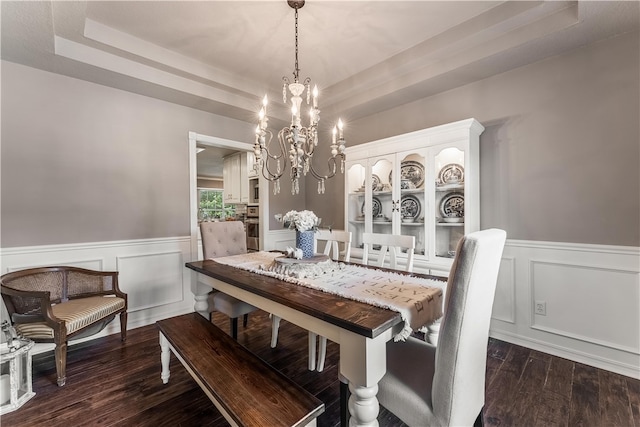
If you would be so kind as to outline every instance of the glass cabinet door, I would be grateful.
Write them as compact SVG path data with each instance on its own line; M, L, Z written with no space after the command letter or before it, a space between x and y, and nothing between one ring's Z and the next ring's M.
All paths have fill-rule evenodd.
M445 148L437 149L434 156L435 178L435 227L434 254L436 258L453 258L455 255L456 245L465 232L465 152L460 148L453 146Z
M425 168L425 150L414 150L397 153L396 160L396 172L393 176L396 184L394 187L399 195L395 199L397 214L395 220L398 225L394 231L397 234L414 236L416 242L415 255L425 255L427 247L427 241L425 233L425 217L429 209L426 196L427 182L427 172Z
M394 211L392 187L390 181L390 177L393 170L394 156L389 156L369 159L370 177L371 203L366 211L371 220L371 230L375 233L389 234L393 232L392 227L392 223Z
M367 163L366 159L359 162L346 162L346 174L345 178L347 199L346 212L346 230L352 232L352 241L351 245L352 249L362 246L362 234L365 230L365 217L364 213L365 197L366 167Z

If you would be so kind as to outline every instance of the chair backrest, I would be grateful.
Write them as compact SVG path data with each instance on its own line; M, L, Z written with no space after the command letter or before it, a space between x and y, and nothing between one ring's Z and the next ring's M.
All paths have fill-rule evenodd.
M438 341L432 390L432 404L434 415L445 425L463 425L476 418L484 404L485 388L485 376L490 319L501 258L506 238L506 232L498 229L490 229L467 234L459 241L447 286L444 316L442 320Z
M322 229L316 231L314 235L314 253L318 253L318 241L326 241L325 246L323 251L324 255L330 256L334 260L339 260L349 262L350 260L350 256L352 233L344 230L334 230ZM340 256L341 244L344 246L344 250L342 260Z
M377 266L384 267L386 254L389 253L390 268L397 269L398 261L397 263L398 256L402 249L406 249L407 259L405 267L405 271L410 272L413 270L413 262L415 246L415 236L372 233L363 233L362 238L364 247L362 264L368 264L369 255L374 245L379 245L380 249Z
M200 223L200 227L203 250L203 258L207 259L240 254L247 252L246 239L246 234L243 223L239 221L223 221L219 222L204 222Z

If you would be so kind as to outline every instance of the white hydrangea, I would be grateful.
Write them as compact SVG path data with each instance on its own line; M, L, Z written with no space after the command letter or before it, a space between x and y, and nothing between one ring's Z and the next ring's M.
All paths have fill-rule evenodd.
M289 228L294 229L301 232L304 231L315 230L318 226L320 221L318 217L311 211L305 210L300 212L292 210L288 212L284 215L283 220L284 224L289 226Z

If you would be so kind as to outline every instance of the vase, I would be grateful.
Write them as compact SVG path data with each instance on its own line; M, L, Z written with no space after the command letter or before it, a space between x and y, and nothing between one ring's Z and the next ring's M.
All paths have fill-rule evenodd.
M314 231L296 231L296 247L303 251L303 258L310 258L314 256Z

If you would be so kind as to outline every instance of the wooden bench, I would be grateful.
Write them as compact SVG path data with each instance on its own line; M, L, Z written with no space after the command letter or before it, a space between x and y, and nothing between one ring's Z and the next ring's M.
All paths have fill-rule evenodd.
M162 369L161 377L164 383L168 382L170 374L169 370L170 350L172 351L230 424L236 426L315 426L317 417L324 412L324 403L295 383L233 339L198 313L192 313L159 321Z

